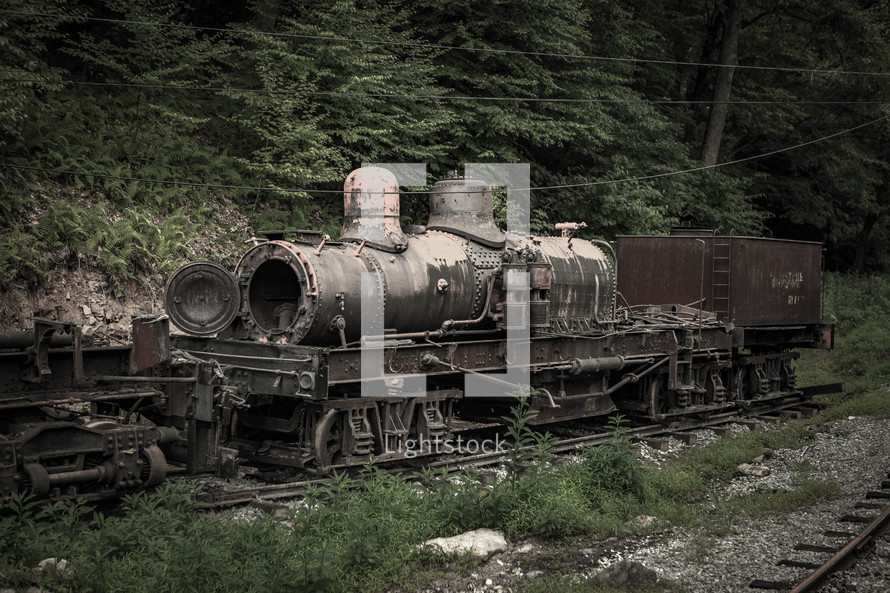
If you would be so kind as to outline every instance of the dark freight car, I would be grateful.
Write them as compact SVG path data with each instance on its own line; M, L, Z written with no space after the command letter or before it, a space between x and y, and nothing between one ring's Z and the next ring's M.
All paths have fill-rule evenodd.
M621 264L618 270L618 290L630 306L670 303L698 308L715 313L718 319L731 322L737 326L756 327L796 324L820 324L821 263L821 245L817 243L746 237L720 236L711 231L679 229L669 236L620 236L617 242L618 259Z

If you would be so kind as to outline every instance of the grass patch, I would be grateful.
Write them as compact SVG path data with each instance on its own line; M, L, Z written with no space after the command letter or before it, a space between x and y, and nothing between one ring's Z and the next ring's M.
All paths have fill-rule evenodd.
M829 422L850 416L873 416L886 418L890 412L890 331L890 277L884 277L826 274L824 280L824 307L826 319L835 323L835 349L831 351L802 351L796 368L802 385L815 385L843 381L847 387L845 393L817 396L816 401L828 407L816 422Z
M604 585L594 580L579 579L576 575L565 575L561 574L541 578L531 582L526 586L517 590L521 593L627 593L624 589ZM681 593L686 590L673 583L659 582L651 587L640 589L634 589L635 593Z

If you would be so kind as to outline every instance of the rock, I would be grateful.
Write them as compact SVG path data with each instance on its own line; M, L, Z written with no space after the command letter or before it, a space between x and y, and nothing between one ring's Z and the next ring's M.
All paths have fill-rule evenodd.
M637 527L643 529L647 528L653 525L657 521L656 517L652 516L647 516L641 515L627 521L625 524L627 526Z
M595 577L601 583L617 588L628 591L633 591L639 589L651 588L657 581L657 575L654 570L649 569L637 562L620 561L606 568Z
M82 305L82 307L83 313L85 317L88 317L92 315L92 311L90 307L87 305Z
M66 576L73 577L75 573L74 568L70 565L66 559L47 558L39 562L34 571L37 575L44 575L54 573L60 573Z
M770 475L771 471L768 467L749 464L742 464L738 466L737 470L743 474L746 475L758 477L764 477Z
M494 553L504 551L507 547L507 543L502 532L483 528L448 538L436 538L423 543L422 547L438 548L443 554L461 554L470 553L477 558L485 558Z
M522 554L526 554L532 552L534 549L534 545L530 543L526 543L515 550L516 553Z

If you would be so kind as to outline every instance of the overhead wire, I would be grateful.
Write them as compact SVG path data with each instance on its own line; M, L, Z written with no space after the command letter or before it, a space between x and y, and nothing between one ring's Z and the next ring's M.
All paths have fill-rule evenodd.
M509 188L515 191L539 191L571 189L651 180L715 169L769 157L835 138L875 124L890 118L888 114L843 130L824 136L790 146L760 154L715 164L648 175L617 179L549 186L534 186L526 188ZM151 179L111 175L14 164L0 162L0 167L68 175L160 184L191 187L253 191L296 193L320 193L335 194L342 193L342 190L335 190L300 188L276 188L257 186L245 186ZM400 194L427 194L429 191L401 191Z
M546 103L609 104L708 105L716 104L739 105L883 105L889 102L877 100L842 101L776 100L685 100L663 99L609 99L599 98L581 99L550 97L511 97L393 93L371 93L365 92L264 89L139 83L64 80L51 80L8 78L0 78L1 83L92 86L97 87L117 87L141 89L197 91L279 95L336 96L387 99L400 99L478 101Z
M890 77L890 73L884 72L833 70L810 68L713 63L656 59L589 55L552 52L544 52L491 48L478 48L440 44L431 44L401 41L363 39L347 37L261 31L246 29L215 27L123 19L22 11L0 9L0 14L8 14L18 16L67 19L116 24L147 26L162 28L216 32L227 34L241 34L320 41L358 43L373 45L394 46L423 49L432 49L508 55L522 55L540 57L639 64L725 68L807 74L828 75L844 75Z
M551 186L541 186L528 189L535 190L546 190L569 189L629 182L643 181L719 168L765 158L828 140L875 124L890 118L890 113L850 128L791 146L760 154L715 164L675 171L621 179Z
M257 191L291 193L342 193L342 190L309 189L297 189L239 185L217 184L143 178L58 169L6 163L0 163L0 167L22 170L44 172L57 174L135 182L190 187L196 188L227 189L249 191Z

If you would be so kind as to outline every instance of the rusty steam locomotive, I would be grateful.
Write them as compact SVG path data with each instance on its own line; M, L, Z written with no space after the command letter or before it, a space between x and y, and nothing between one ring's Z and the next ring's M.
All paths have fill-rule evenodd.
M256 240L232 272L213 262L186 264L168 280L165 298L166 316L133 319L133 344L119 347L84 347L79 325L61 320L35 320L34 333L0 334L0 499L22 491L50 497L107 498L164 481L169 461L183 462L189 472L228 472L237 457L317 471L432 452L415 444L444 441L468 422L501 417L514 401L467 391L470 376L502 377L509 369L520 369L538 425L623 411L659 421L800 395L792 365L798 347L831 348L834 332L820 320L820 245L812 243L720 236L712 232L687 230L663 237L620 236L615 252L609 244L571 237L578 225L564 224L562 237L519 237L503 233L493 222L491 188L457 176L439 180L431 190L429 220L425 227L400 228L398 184L389 172L364 168L352 173L344 185L345 223L338 241L311 231L279 231ZM378 308L362 316L363 276L372 279ZM525 357L517 357L508 337L514 329L524 332ZM380 354L378 375L363 373L363 355ZM512 302L508 277L518 271L525 280ZM369 319L382 333L372 340L361 328ZM373 192L364 187L372 174L382 181ZM371 198L378 193L383 204L374 211ZM170 335L170 320L183 333ZM412 392L405 376L421 387Z

